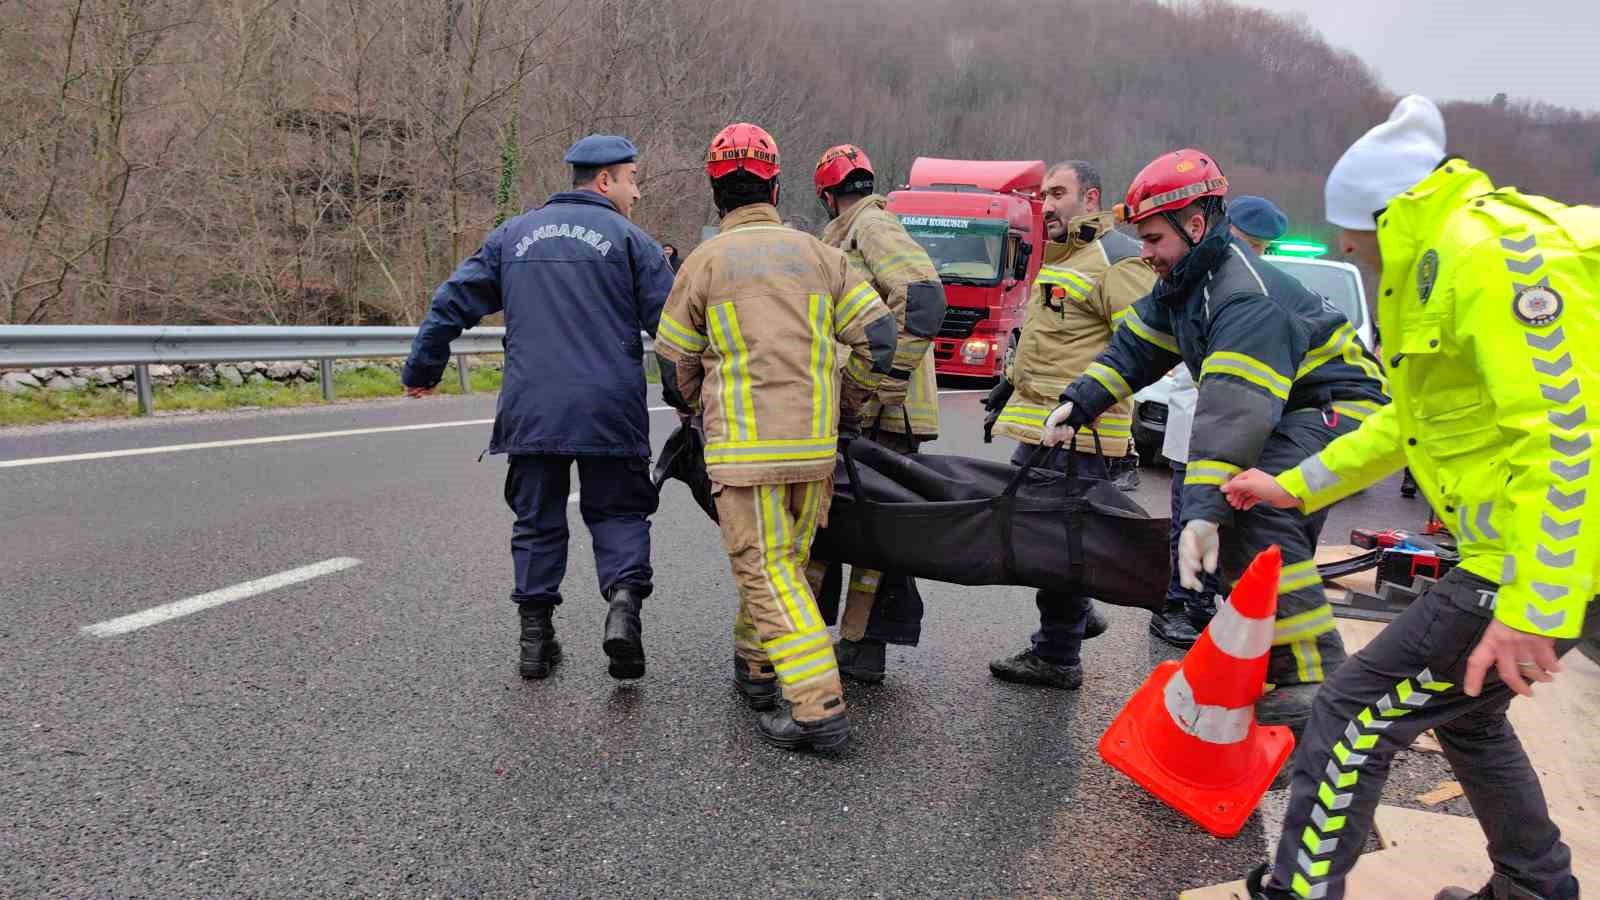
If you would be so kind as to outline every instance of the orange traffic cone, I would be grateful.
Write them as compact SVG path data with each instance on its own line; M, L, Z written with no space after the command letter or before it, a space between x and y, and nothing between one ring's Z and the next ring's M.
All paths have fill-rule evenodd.
M1274 545L1257 556L1181 664L1169 661L1160 664L1124 707L1100 741L1099 754L1106 761L1215 836L1232 838L1239 832L1295 746L1292 733L1285 727L1257 725L1253 705L1261 697L1273 632L1281 561L1280 550Z

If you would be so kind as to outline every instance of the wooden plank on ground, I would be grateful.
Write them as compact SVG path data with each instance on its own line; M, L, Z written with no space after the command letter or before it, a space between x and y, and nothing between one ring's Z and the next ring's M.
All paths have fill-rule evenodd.
M1429 807L1433 807L1452 799L1463 796L1464 792L1460 783L1452 780L1441 783L1433 789L1416 797L1417 801Z
M1487 855L1486 840L1476 818L1454 816L1380 804L1375 813L1374 827L1385 850L1411 850L1413 858L1431 867L1434 857L1446 860L1452 866L1463 866L1458 871L1465 880L1455 882L1475 889L1487 881L1492 869ZM1598 824L1591 815L1587 823L1569 818L1566 814L1555 813L1555 819L1572 851L1573 869L1580 882L1594 883L1600 876L1600 843L1596 834Z
M1420 855L1408 849L1385 850L1366 854L1359 860L1346 881L1346 900L1394 900L1398 898L1430 898L1442 887L1454 884L1477 888L1486 881L1489 865L1480 848L1467 852L1430 846L1427 854ZM1181 892L1178 900L1248 900L1243 880ZM1461 819L1475 827L1473 819ZM1482 848L1481 836L1475 847Z

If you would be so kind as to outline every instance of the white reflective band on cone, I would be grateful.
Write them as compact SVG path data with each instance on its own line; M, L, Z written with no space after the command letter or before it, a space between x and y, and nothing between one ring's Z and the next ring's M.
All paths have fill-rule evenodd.
M1184 731L1209 743L1230 744L1242 741L1247 737L1254 718L1254 708L1250 706L1235 708L1198 704L1192 689L1179 668L1167 683L1164 693L1166 709L1173 719Z
M1244 617L1235 610L1229 602L1223 600L1209 625L1209 630L1213 643L1228 656L1243 660L1254 660L1269 651L1274 635L1273 618L1251 619Z

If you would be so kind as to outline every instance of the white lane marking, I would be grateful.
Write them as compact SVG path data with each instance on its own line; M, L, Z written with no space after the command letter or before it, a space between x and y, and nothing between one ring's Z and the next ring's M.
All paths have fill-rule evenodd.
M572 492L567 499L567 505L571 505L577 503L580 498L580 494L577 492Z
M6 460L0 460L0 469L119 458L200 450L294 442L308 440L460 427L488 425L494 423L492 418L352 429L203 442ZM979 393L988 393L981 390L952 390L939 392L940 396ZM651 413L674 411L671 406L652 406L646 410Z
M81 633L96 637L109 637L129 632L315 578L352 568L360 564L360 559L339 557L308 565L148 609L81 628Z

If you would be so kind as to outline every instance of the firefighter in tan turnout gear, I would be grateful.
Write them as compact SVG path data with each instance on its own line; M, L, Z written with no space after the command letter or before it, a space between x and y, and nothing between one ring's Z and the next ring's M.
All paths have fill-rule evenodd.
M1051 167L1043 181L1045 227L1049 239L1026 312L1015 355L1002 380L986 401L985 441L997 433L1020 441L1012 462L1023 466L1042 441L1045 421L1061 391L1085 371L1106 348L1126 311L1152 289L1156 275L1140 258L1137 242L1115 230L1114 214L1100 211L1101 182L1097 171L1085 161L1067 161ZM1005 681L1071 689L1081 685L1080 643L1103 632L1106 626L1087 596L1040 591L1036 598L1041 622L1029 648L1012 657L991 662L991 673ZM1131 451L1131 404L1125 400L1111 406L1094 421L1104 459L1087 428L1079 433L1068 453L1076 454L1076 471L1092 477L1108 478L1107 461L1125 459ZM1063 469L1067 460L1061 455L1052 464Z
M825 244L842 249L853 265L883 298L897 320L898 342L892 371L884 378L863 412L863 424L874 441L902 454L916 453L921 443L938 437L938 403L932 343L945 314L946 302L942 284L928 254L908 233L875 190L875 176L868 154L852 144L842 144L825 151L814 172L814 186L831 220L820 237ZM852 566L835 650L842 675L873 684L885 677L885 641L915 644L920 628L920 610L914 610L909 621L897 621L885 627L885 635L868 629L883 580L882 573ZM807 574L813 592L820 591L830 569L840 565L819 561L811 564Z
M804 575L814 533L826 519L839 440L859 433L861 408L893 365L896 337L895 318L871 285L853 273L845 254L781 223L777 210L779 159L775 141L758 126L739 122L715 137L706 161L715 202L722 218L719 234L702 243L683 263L663 312L656 343L664 397L684 415L703 415L708 473L713 483L721 531L741 597L735 628L735 685L761 715L757 727L762 738L782 748L836 749L848 742L849 728L832 641ZM835 360L841 342L851 349L842 373ZM776 709L781 692L790 707Z

